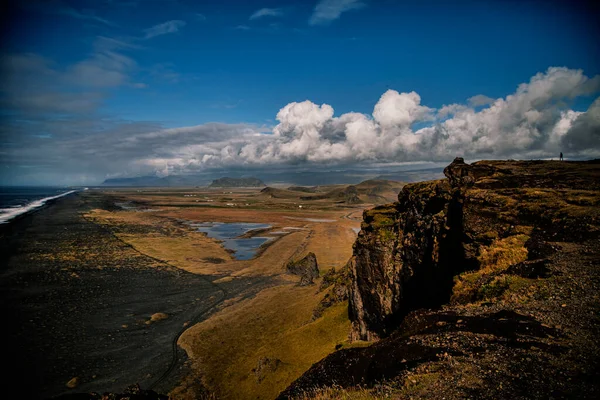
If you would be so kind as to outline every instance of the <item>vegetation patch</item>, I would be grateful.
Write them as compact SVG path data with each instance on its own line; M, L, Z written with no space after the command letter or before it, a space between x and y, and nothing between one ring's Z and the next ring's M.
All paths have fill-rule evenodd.
M481 248L478 260L480 268L476 271L463 273L455 277L451 300L454 303L466 303L479 300L495 298L499 296L509 287L509 283L501 276L512 265L527 260L528 251L525 245L530 236L519 234L507 238L494 240L491 245Z
M325 310L320 318L311 321L313 311L324 296L325 292L315 293L314 287L291 286L287 285L265 290L254 298L232 305L205 321L194 326L184 333L179 343L197 363L197 370L203 371L203 384L219 398L251 399L260 398L274 398L313 364L335 350L336 346L347 342L350 323L345 302L337 304ZM264 358L280 361L267 362L265 368L261 367L260 380L256 375L257 367ZM179 392L186 392L180 387Z

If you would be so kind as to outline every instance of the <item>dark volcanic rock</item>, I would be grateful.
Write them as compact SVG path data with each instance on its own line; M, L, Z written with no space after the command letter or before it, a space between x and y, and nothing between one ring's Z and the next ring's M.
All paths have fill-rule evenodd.
M319 288L319 292L329 290L313 311L313 320L320 318L326 309L332 306L348 300L348 293L349 281L348 266L346 266L339 271L337 271L333 268L326 272L324 275Z
M399 202L365 211L361 232L355 244L350 266L352 281L350 300L350 314L354 327L354 338L371 339L388 335L410 310L425 307L432 308L448 302L453 283L453 277L462 271L479 269L481 247L488 245L495 239L519 234L515 226L524 225L533 230L527 245L531 252L546 253L551 250L548 244L540 244L537 231L550 233L555 237L583 238L593 231L588 218L564 218L565 210L558 209L552 210L554 203L547 190L588 188L599 190L600 169L596 163L579 163L496 161L485 161L466 165L461 157L444 169L447 179L406 185L398 196ZM537 269L526 274L532 277L545 273ZM522 199L515 204L515 199Z
M55 400L169 400L168 396L160 394L152 390L142 390L139 385L135 384L130 386L121 393L112 393L106 392L102 394L93 392L89 393L78 393L63 395L55 398Z
M600 166L599 162L503 161L483 161L469 165L457 159L443 171L448 179L405 185L397 202L367 210L348 266L350 278L349 309L354 339L380 339L369 347L338 350L315 365L281 394L279 398L294 398L323 387L354 388L365 398L382 383L392 388L392 398L537 398L598 398L600 394L600 330L598 293L600 289Z
M378 207L364 212L361 232L354 246L354 252L350 264L351 285L350 296L350 316L354 326L355 338L370 339L388 335L406 313L412 309L437 305L448 300L453 276L458 268L464 268L468 265L461 242L463 238L462 227L462 197L460 191L456 191L445 181L432 181L405 186L399 197L399 203Z
M313 280L319 276L319 271L316 256L313 252L309 252L305 257L298 261L293 261L289 262L286 268L289 273L300 276L301 278L300 282L300 286L304 286L308 285L313 284Z

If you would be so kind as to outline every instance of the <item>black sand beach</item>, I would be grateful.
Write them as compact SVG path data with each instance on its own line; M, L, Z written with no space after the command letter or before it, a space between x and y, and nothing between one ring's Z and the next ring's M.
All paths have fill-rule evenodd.
M74 392L90 392L121 391L133 382L164 393L170 389L181 361L174 365L174 342L182 330L213 312L226 299L244 294L251 295L270 283L265 280L238 279L218 286L211 282L219 277L194 275L140 253L114 236L110 231L85 219L81 214L90 209L111 206L104 197L78 194L59 199L49 206L0 227L0 310L3 320L3 358L9 371L3 378L8 382L3 391L24 398L47 398ZM77 376L79 382L75 389L67 388L66 383ZM152 314L164 313L168 318L150 321Z

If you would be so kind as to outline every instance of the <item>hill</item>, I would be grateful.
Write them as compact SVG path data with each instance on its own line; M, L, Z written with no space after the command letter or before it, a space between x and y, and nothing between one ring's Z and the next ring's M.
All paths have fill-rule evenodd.
M390 202L394 200L404 184L399 182L384 180L368 180L355 185L339 185L317 186L308 187L302 186L291 186L286 189L267 187L261 190L261 195L271 198L295 200L299 202L316 202L325 200L349 205L366 203L373 204L381 204Z

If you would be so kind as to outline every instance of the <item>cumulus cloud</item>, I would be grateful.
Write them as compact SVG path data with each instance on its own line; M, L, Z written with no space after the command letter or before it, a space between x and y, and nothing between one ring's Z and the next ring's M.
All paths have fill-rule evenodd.
M370 114L351 112L336 116L333 107L327 104L317 104L308 100L287 104L276 114L277 124L269 128L248 124L206 124L198 126L164 129L159 124L79 118L68 121L54 119L29 123L25 125L0 127L14 139L10 147L0 148L6 163L43 163L65 174L69 171L96 177L100 181L106 177L197 173L217 168L258 169L312 168L317 171L325 166L394 165L401 163L429 162L446 163L458 155L471 159L500 158L555 158L561 150L568 158L600 156L600 98L596 99L585 112L569 109L568 104L577 97L597 95L600 91L600 76L588 77L580 70L553 67L518 86L512 94L494 100L483 106L469 100L462 104L452 104L436 109L424 105L418 93L389 90L382 94ZM28 72L23 79L37 75L53 79L60 75L47 60L29 56L12 60L13 67ZM31 131L41 136L32 139ZM76 107L76 101L66 103Z
M158 36L170 33L174 33L177 32L186 25L186 22L181 20L172 20L159 24L155 25L148 29L144 30L145 35L144 38L149 39Z
M468 100L469 105L473 107L484 106L493 103L494 99L490 97L481 94L470 97Z
M265 17L278 17L283 15L283 10L279 8L263 8L254 12L249 18L249 20L254 20Z
M421 97L416 92L400 93L390 89L380 97L371 115L351 112L335 117L333 107L326 104L319 105L309 101L289 103L277 113L278 124L272 129L272 133L256 132L249 128L238 136L193 147L186 146L185 151L172 149L161 156L161 163L171 162L180 170L228 165L246 165L253 166L281 164L447 161L458 155L470 158L507 157L537 158L554 156L562 150L581 155L600 154L599 126L600 112L600 100L595 101L586 112L576 112L565 107L567 100L600 92L600 77L588 78L582 71L563 68L549 68L546 72L537 74L526 83L519 85L515 93L492 101L487 107L476 111L473 100L466 105L454 104L436 110L421 104ZM418 129L414 128L424 123L431 125Z
M321 0L316 6L309 20L309 24L314 25L326 24L341 17L341 14L348 11L359 9L365 6L364 2L357 0Z
M557 126L558 130L555 134L560 139L560 143L567 152L573 152L594 155L597 153L600 141L600 97L591 104L586 113L576 113L571 111L564 114L561 120Z

